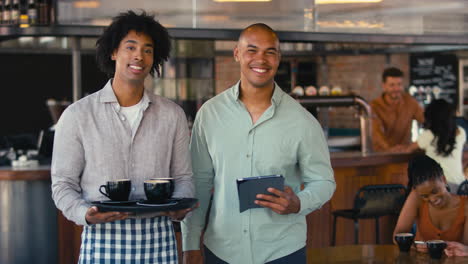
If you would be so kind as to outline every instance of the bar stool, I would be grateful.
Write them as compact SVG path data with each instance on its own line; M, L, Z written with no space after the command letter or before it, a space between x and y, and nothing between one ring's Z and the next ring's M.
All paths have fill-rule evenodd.
M406 198L406 187L400 184L382 184L378 185L369 185L361 187L356 194L354 200L354 205L352 209L348 209L336 210L332 212L333 216L332 246L335 246L336 238L336 226L337 218L341 217L354 220L355 244L358 244L359 238L359 219L366 219L375 218L376 225L375 223L376 244L379 244L380 240L379 235L379 217L387 215L398 215L403 205Z

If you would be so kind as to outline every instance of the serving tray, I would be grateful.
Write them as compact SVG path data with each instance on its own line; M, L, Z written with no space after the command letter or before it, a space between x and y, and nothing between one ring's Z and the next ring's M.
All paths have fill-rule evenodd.
M122 205L118 204L110 204L104 203L100 201L95 201L91 203L95 206L98 207L101 212L109 212L113 211L120 212L146 213L151 212L156 212L173 211L185 209L193 207L199 200L195 198L175 198L170 200L165 204L154 204L142 205L146 202L144 200L136 202L130 205L126 204Z

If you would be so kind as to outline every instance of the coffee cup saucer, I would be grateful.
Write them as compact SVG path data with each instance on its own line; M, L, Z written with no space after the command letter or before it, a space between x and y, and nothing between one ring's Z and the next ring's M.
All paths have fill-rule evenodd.
M101 204L112 205L133 205L137 203L139 201L137 200L120 201L106 200L104 201L100 201Z
M164 203L156 203L146 200L141 200L136 203L137 205L146 206L157 207L166 206L170 206L175 205L179 202L178 201L177 199L170 199Z

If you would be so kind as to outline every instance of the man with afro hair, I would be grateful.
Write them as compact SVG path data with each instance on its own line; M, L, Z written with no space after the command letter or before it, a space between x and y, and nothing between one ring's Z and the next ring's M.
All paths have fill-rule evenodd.
M182 220L190 209L168 212L163 215L154 213L134 214L119 212L102 212L90 202L107 200L99 191L100 186L111 180L130 179L132 185L129 200L145 199L143 184L145 180L156 177L163 178L173 178L175 183L174 197L193 197L193 190L191 166L189 151L189 132L186 118L182 109L176 103L145 90L144 82L148 74L160 73L160 66L167 60L170 50L170 37L166 29L150 15L129 11L116 16L97 41L97 61L100 69L109 75L110 79L102 89L70 105L63 113L57 125L54 143L52 166L52 196L58 209L62 211L65 217L83 227L79 263L178 263L175 236L171 220Z

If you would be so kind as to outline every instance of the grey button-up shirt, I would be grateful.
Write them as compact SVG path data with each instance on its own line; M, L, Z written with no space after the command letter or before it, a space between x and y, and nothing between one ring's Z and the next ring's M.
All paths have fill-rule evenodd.
M87 225L85 218L86 212L91 205L91 201L108 199L99 192L99 186L105 184L107 180L116 179L132 179L132 191L129 199L145 199L143 184L144 180L157 177L171 177L175 179L175 189L173 197L194 197L190 157L188 148L189 142L189 134L186 117L182 109L172 101L145 91L142 101L142 109L143 113L138 120L139 124L133 138L131 128L124 116L120 111L120 106L114 93L110 80L103 89L80 100L69 106L62 115L56 127L51 171L52 183L52 197L58 209L62 211L66 218L80 225ZM138 217L150 217L154 215L136 216Z

